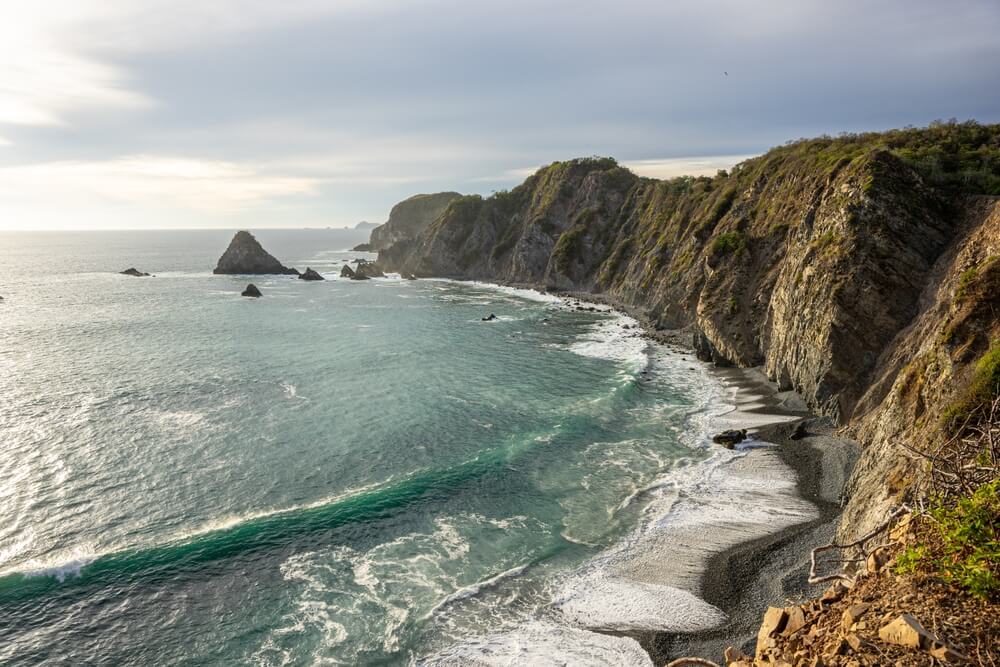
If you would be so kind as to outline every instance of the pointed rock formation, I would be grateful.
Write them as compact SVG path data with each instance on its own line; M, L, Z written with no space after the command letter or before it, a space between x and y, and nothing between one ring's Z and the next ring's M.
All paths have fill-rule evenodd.
M322 281L326 279L317 272L308 267L307 266L307 270L303 273L299 275L299 280L316 281Z
M132 267L120 272L121 275L126 275L136 277L150 277L151 274L137 270L136 268Z
M268 274L299 275L298 271L293 268L286 267L270 254L266 252L253 235L246 231L239 231L233 238L228 248L219 260L213 274Z
M248 284L247 288L241 293L241 296L258 298L262 296L262 294L259 289L253 284Z

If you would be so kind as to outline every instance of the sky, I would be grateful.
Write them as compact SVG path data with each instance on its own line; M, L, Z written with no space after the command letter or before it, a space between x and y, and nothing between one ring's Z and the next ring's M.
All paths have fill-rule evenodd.
M0 0L0 229L337 227L385 220L391 205L413 194L446 190L484 194L512 187L541 165L578 156L610 155L644 176L711 173L790 140L827 133L885 129L951 118L1000 122L1000 3L996 0L783 0L747 2L724 0L510 1L442 0Z

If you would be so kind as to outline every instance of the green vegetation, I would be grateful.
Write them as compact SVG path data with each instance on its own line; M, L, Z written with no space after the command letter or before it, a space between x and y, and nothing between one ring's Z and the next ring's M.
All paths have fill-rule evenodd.
M729 232L717 236L713 242L712 247L712 251L715 256L721 256L731 254L741 254L746 247L746 238L739 232Z
M940 500L934 503L928 513L932 520L929 524L930 538L924 543L909 547L897 558L896 571L905 574L926 571L956 585L971 595L986 600L996 599L1000 594L1000 479L982 485L970 495L951 503Z
M992 272L1000 267L1000 257L996 256L991 256L984 261L976 266L969 269L962 273L959 278L958 287L956 291L956 299L961 300L965 298L977 295L980 291L980 284L987 280Z
M781 157L828 168L844 165L866 153L875 150L887 150L912 167L934 186L966 193L1000 195L1000 125L984 125L972 120L963 123L953 119L946 122L936 121L926 128L907 128L878 133L843 134L836 138L828 137L792 142L771 152ZM866 182L864 186L865 191L871 190L873 184Z
M996 341L986 353L977 361L972 380L959 397L945 409L942 418L942 425L947 433L956 433L983 414L1000 393L1000 341Z
M559 238L553 251L556 266L560 271L565 273L570 267L573 259L579 255L583 237L588 229L583 224L577 224L564 232Z

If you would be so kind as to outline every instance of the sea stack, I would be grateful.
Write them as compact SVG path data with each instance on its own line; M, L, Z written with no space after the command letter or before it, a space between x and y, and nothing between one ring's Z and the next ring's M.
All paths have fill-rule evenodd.
M249 284L246 288L241 294L241 296L248 297L258 298L262 296L262 294L258 288L253 284Z
M323 276L309 267L307 267L306 271L299 275L299 279L303 280L312 281L320 281L325 280Z
M235 234L229 246L219 260L217 266L214 270L213 274L251 274L255 275L266 274L299 275L297 269L285 267L274 257L267 252L263 248L253 235L246 231L240 231Z

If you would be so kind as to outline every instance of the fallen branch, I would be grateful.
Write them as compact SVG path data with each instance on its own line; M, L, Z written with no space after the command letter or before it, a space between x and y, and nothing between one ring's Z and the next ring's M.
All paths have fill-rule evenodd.
M853 585L855 578L845 573L835 573L819 576L816 571L818 566L817 557L819 553L836 549L844 550L860 546L874 537L884 532L902 515L911 510L906 505L902 505L891 512L884 522L872 531L853 542L842 544L834 542L814 548L811 552L810 560L811 564L809 574L808 583L815 584L835 580L843 580ZM852 559L847 559L847 562L858 562L866 560L873 553L886 545L880 544L876 547L866 551L862 549L862 556Z

